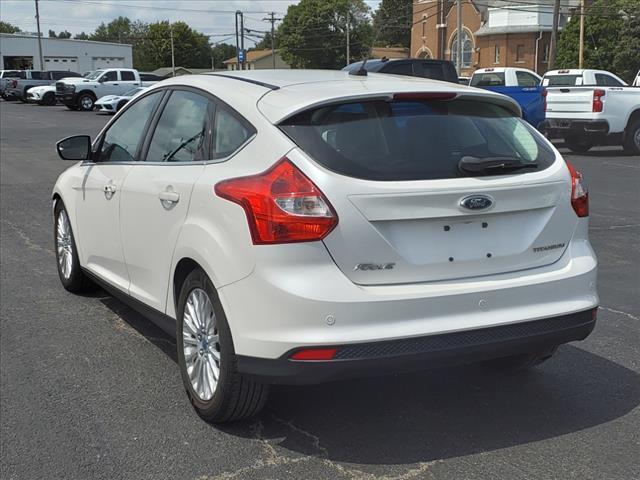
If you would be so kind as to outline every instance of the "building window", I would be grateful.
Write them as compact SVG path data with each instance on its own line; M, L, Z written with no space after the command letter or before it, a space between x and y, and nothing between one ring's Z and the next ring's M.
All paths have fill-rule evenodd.
M548 43L544 45L543 50L543 63L548 63L549 59L549 45Z
M463 68L471 67L472 59L473 43L469 34L466 30L463 30L462 43L462 61L461 63ZM458 43L457 32L453 38L451 44L451 60L457 68Z
M422 36L423 38L426 37L426 21L423 21L422 24Z
M524 56L525 46L521 44L516 46L516 62L524 62Z
M499 64L500 62L500 45L496 44L494 48L494 62L495 64Z

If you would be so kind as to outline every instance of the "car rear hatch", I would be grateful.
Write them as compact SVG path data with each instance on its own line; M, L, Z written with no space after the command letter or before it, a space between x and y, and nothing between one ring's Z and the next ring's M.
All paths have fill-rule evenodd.
M299 146L287 155L324 193L339 217L338 225L324 240L327 249L341 271L356 284L367 285L414 283L468 278L540 267L558 261L570 240L577 220L570 204L570 181L568 171L545 140L512 112L494 102L493 97L465 99L448 94L403 94L385 99L355 100L314 107L285 119L279 127Z

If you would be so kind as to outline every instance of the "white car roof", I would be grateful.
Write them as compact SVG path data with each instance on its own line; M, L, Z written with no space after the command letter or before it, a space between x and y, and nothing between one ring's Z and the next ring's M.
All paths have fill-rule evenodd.
M370 73L366 76L351 75L345 71L321 70L247 70L204 74L174 77L153 85L150 90L172 84L191 86L208 91L228 103L242 114L248 116L254 115L256 107L270 122L275 124L301 111L336 100L343 101L369 97L384 96L404 92L434 92L453 93L469 98L481 98L503 106L520 115L520 107L514 100L496 93L459 84L415 77Z

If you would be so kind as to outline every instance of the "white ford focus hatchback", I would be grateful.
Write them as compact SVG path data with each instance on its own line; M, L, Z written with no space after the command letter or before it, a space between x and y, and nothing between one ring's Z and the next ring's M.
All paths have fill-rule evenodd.
M495 365L527 368L548 359L560 344L585 338L594 327L597 307L596 259L588 240L588 194L581 176L544 137L521 120L519 106L505 96L460 85L392 75L351 75L346 72L273 70L197 75L163 81L134 99L92 141L86 136L68 137L57 144L61 158L80 161L61 174L54 188L55 240L60 280L66 289L75 292L97 283L124 300L176 337L179 365L190 400L201 417L217 423L254 415L264 405L270 383L309 383L465 362L490 360Z

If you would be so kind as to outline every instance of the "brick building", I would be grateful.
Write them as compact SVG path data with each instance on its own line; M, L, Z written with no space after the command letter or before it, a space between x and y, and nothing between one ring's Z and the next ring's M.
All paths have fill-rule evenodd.
M552 20L552 0L538 0L537 4L524 5L522 1L512 2L505 0L462 0L461 11L463 29L462 40L462 70L459 74L469 76L476 68L497 67L519 67L531 69L541 74L547 70L548 53ZM417 0L413 6L413 24L411 38L411 56L421 58L444 58L457 64L457 15L456 2L452 0ZM560 23L560 29L566 23L569 5L577 5L580 0L564 0Z

